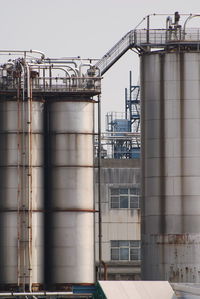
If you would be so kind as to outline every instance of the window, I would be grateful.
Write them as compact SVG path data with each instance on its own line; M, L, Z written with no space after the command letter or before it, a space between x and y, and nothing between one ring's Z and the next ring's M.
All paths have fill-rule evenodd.
M125 241L119 240L121 241L111 241L111 260L116 261L129 261L140 260L140 242L139 240L129 241Z
M127 208L136 209L140 208L140 195L139 197L140 189L137 187L133 187L135 188L111 188L110 191L110 199L111 197L110 205L111 209L120 209Z

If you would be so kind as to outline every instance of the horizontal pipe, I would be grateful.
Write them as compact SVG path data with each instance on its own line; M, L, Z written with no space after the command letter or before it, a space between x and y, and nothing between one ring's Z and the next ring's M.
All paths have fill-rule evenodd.
M17 296L15 297L20 296L63 296L72 295L75 293L71 292L47 292L43 291L45 292L9 292L1 293L0 291L0 297L8 297Z
M107 136L109 137L102 137L102 140L117 140L128 141L129 139L129 141L133 140L133 137L138 138L141 136L109 136L111 137Z
M43 60L45 56L43 52L36 50L0 50L0 53L4 53L15 54L22 54L22 53L24 54L29 53L40 54Z
M60 64L74 64L74 65L77 69L77 63L75 61L61 60L49 59L45 59L45 63L47 60L49 63Z
M111 132L104 132L103 131L102 136L106 135L119 134L125 134L129 136L141 135L140 134L140 133L131 132L123 131L113 131Z
M48 57L44 59L47 60L75 60L88 61L92 61L97 60L97 61L100 59L96 58L82 58L79 56L75 57L59 57L61 58L55 57Z
M57 208L50 210L38 209L34 209L30 210L34 213L37 212L43 213L47 213L62 212L88 212L93 213L98 212L98 210L92 209L69 209L71 208L67 209L63 208L64 209L58 209ZM26 208L27 209L9 209L1 208L0 211L0 213L5 213L16 212L14 213L20 212L27 213L30 211Z

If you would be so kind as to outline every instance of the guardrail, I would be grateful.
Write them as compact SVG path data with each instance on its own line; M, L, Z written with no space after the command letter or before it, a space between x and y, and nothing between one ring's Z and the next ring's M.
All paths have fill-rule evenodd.
M125 52L129 49L134 48L138 48L148 46L154 48L159 48L166 47L168 44L173 42L178 43L195 43L200 44L200 28L194 28L184 29L180 26L176 26L178 27L174 27L167 29L136 29L129 32L122 38L97 62L95 66L100 69L102 76Z
M164 29L148 29L150 30L145 29L135 30L134 33L133 43L136 47L136 45L141 46L146 44L154 47L165 46L168 44L166 43L175 42L188 42L186 43L193 42L200 42L200 29L198 28L192 28L185 30L184 30L180 27L176 28Z
M31 79L31 84L33 92L81 92L100 93L101 89L101 77L36 77L38 78ZM17 80L8 77L4 78L0 77L0 89L3 90L15 90L18 88L23 88L23 82L21 82L20 87Z

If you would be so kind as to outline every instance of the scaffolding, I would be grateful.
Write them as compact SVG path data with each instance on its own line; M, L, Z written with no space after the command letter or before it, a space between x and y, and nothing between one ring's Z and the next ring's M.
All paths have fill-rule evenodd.
M125 159L138 158L140 157L140 85L132 85L132 73L130 70L130 75L129 88L125 90L125 112L108 112L106 115L106 131L102 135L101 157L104 158Z

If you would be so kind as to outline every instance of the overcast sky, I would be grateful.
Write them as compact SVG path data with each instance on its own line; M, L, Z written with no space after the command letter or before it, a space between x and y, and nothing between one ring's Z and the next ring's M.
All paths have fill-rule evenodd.
M1 29L0 31L1 41L0 49L20 49L24 50L35 49L43 51L48 57L79 56L83 58L100 58L125 34L136 26L142 18L149 14L156 13L173 14L176 10L180 13L200 13L200 7L199 0L182 1L178 0L159 1L157 0L140 0L136 1L132 0L71 0L0 0L1 22ZM124 90L129 84L129 70L133 70L133 80L137 84L139 77L139 60L135 52L129 51L104 75L102 90L102 115L109 111L124 111ZM198 21L200 26L200 17Z

